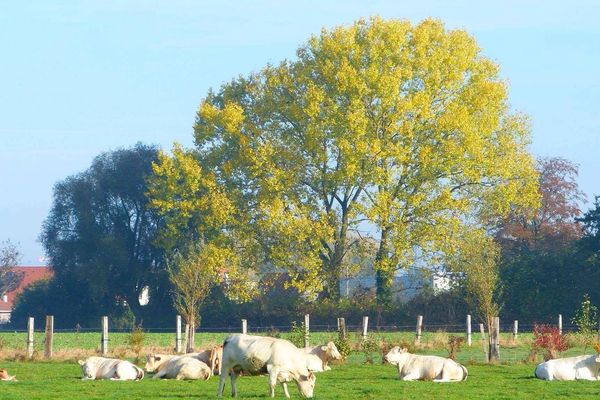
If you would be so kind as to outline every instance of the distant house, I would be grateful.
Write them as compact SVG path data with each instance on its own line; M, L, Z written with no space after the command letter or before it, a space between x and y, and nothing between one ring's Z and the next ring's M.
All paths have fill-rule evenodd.
M402 270L397 272L393 279L392 290L394 299L403 302L409 301L425 289L431 289L436 294L450 290L452 283L451 278L444 276L437 275L426 269L410 268L407 270ZM374 273L367 273L366 275L340 279L340 291L343 297L350 297L359 292L370 291L375 291L376 283L376 279Z
M47 266L18 266L14 268L14 272L23 273L23 278L18 287L14 290L4 294L0 299L0 324L2 324L10 322L10 318L16 296L21 292L29 285L39 280L50 278L52 274L51 268Z

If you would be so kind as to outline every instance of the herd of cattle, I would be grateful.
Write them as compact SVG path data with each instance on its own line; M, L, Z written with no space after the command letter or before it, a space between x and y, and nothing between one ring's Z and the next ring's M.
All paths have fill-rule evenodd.
M312 398L316 380L315 373L330 370L329 362L343 358L333 342L320 346L300 349L287 340L269 337L235 334L229 336L222 346L216 346L201 352L182 355L168 355L158 354L148 355L145 367L146 372L153 373L153 379L208 379L214 375L219 375L218 396L222 396L225 384L226 376L230 375L232 396L237 396L236 378L241 374L248 375L268 375L270 394L274 398L276 383L281 383L285 396L289 397L287 383L294 381L303 397ZM450 359L437 356L428 356L411 354L404 348L394 347L384 356L384 361L397 367L400 379L405 381L418 380L431 380L435 382L455 382L467 380L468 372L464 366ZM535 376L540 379L549 380L600 380L600 355L590 355L552 360L539 364L535 370ZM80 363L84 379L141 380L144 376L144 371L129 361L99 357L91 357ZM0 380L15 380L4 370L0 369Z

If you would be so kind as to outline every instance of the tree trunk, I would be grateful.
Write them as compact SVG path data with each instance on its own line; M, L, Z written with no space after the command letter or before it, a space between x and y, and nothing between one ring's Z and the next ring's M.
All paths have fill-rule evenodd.
M393 270L391 271L387 268L383 269L379 267L380 263L386 260L388 256L388 246L387 242L388 230L384 228L381 233L379 248L376 255L375 264L377 266L376 277L376 291L377 303L380 305L389 305L392 301L392 287L394 274Z
M187 334L186 343L186 353L190 353L194 352L195 339L195 335L196 323L195 319L192 317L189 322L189 330L185 333Z

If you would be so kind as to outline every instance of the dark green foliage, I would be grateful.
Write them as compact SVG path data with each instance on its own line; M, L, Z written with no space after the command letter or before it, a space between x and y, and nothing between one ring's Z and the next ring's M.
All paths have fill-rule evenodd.
M48 285L26 293L21 297L41 295L44 291L48 300L39 306L16 311L19 315L42 311L55 315L56 327L97 326L101 315L108 315L117 320L131 310L138 324L141 320L151 320L153 324L160 324L161 316L171 319L173 314L168 295L170 288L165 272L163 251L154 245L154 240L161 221L147 205L145 179L151 172L152 162L156 160L158 151L155 147L138 144L134 148L107 152L95 158L90 168L82 173L69 177L55 186L52 208L44 223L40 239L50 260L55 275ZM143 308L138 299L144 287L148 287L151 302ZM33 300L25 299L21 304L32 306ZM122 327L133 326L123 322Z

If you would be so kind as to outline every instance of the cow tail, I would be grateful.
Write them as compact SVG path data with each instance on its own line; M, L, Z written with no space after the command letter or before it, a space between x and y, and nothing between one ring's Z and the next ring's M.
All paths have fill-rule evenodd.
M461 380L465 381L467 379L468 375L468 371L466 367L462 365L461 365L463 372L463 379Z

